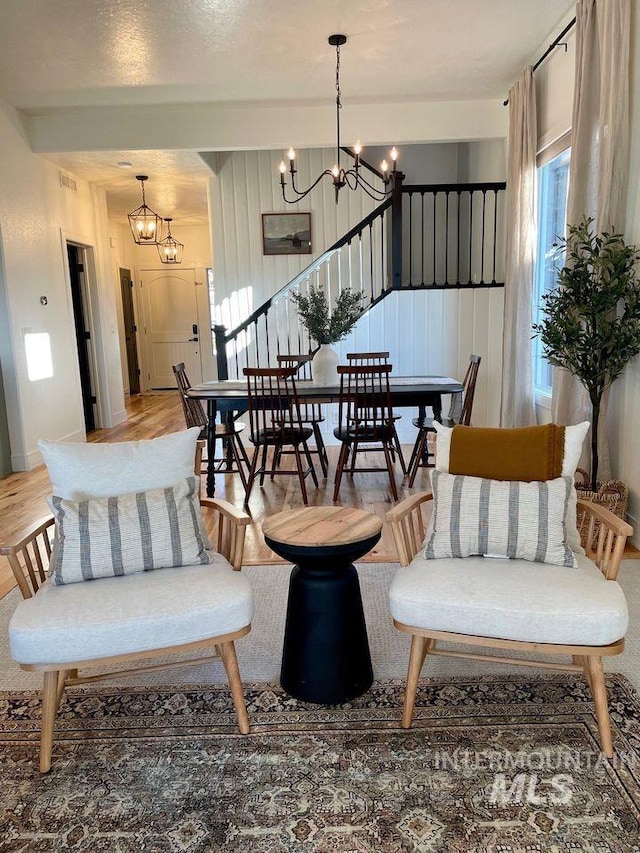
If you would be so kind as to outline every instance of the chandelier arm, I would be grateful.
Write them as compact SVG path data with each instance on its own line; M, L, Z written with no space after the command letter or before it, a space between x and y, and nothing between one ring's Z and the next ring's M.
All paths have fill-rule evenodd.
M376 193L380 193L384 197L392 193L392 188L390 189L381 190L373 185L366 179L362 173L362 170L358 170L356 174L359 185L368 187L371 190ZM385 187L387 186L389 182L385 182Z
M353 170L349 170L348 172L345 172L345 181L350 190L360 189L372 199L376 201L384 201L390 195L390 191L386 192L377 189L366 182L361 180L361 176Z
M321 173L315 181L304 191L300 191L294 188L297 195L296 199L287 199L285 192L286 183L281 185L283 197L284 201L291 204L300 201L312 191L324 177L330 175L333 179L333 174L331 170L327 169Z

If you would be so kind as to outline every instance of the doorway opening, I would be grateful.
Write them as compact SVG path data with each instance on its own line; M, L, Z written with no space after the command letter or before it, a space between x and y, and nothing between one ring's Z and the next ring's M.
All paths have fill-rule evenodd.
M130 270L120 267L119 272L123 313L128 378L130 395L140 394L140 374L137 344L137 326L135 322L135 316L133 296L133 283Z
M67 250L77 348L85 427L87 434L96 429L96 413L97 399L94 392L92 361L89 299L87 287L87 263L85 247L67 241Z

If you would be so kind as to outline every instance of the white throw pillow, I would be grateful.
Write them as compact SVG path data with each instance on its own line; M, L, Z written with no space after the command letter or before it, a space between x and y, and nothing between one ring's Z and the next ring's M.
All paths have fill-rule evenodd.
M580 535L577 528L577 494L574 483L574 475L580 459L584 440L590 426L589 422L585 421L576 425L565 426L565 440L563 462L561 476L570 478L572 482L566 517L567 543L574 553L585 554L580 542ZM451 437L454 428L446 427L434 421L434 427L437 434L435 470L445 473L449 473L449 461Z
M200 511L196 476L191 476L170 487L76 502L54 496L47 499L55 518L56 530L49 570L51 581L55 586L99 578L120 576L162 568L210 563L199 524Z
M189 429L147 440L107 443L79 443L55 442L42 439L37 443L50 477L53 494L66 500L77 501L93 498L99 498L172 486L181 480L193 475L196 445L200 430L197 426Z
M433 529L426 543L425 559L435 559L478 555L517 559L576 568L577 562L573 552L567 543L565 519L572 483L570 477L561 477L553 480L528 482L492 480L464 475L453 475L436 470L431 474L434 498Z

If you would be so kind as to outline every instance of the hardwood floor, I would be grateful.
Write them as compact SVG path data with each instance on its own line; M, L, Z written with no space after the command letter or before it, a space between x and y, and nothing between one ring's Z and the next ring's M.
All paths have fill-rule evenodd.
M29 472L13 473L0 481L0 543L11 542L23 528L49 512L46 497L50 492L50 484L46 468L42 465ZM178 394L167 393L132 397L127 400L128 421L114 428L97 430L88 437L91 442L122 441L145 439L184 429L184 419ZM302 506L298 480L294 477L277 477L272 481L266 480L263 488L256 484L252 492L249 508L253 521L248 530L244 562L256 565L283 562L265 545L261 529L262 519L281 511ZM387 473L356 474L353 479L347 476L343 477L340 492L340 504L361 508L382 518L393 504ZM312 506L332 505L333 480L339 447L328 446L330 464L329 479L321 480L317 491L308 477L309 501ZM226 499L241 508L244 500L244 492L238 475L217 474L216 479L216 496ZM393 540L387 525L383 525L382 537L375 549L363 560L375 562L386 562L398 560ZM429 486L428 472L420 468L413 489L409 490L398 465L396 465L399 499ZM0 557L0 597L14 586L13 576L5 559ZM293 465L293 457L286 457L283 465ZM371 464L380 465L377 455ZM408 458L410 446L404 454Z

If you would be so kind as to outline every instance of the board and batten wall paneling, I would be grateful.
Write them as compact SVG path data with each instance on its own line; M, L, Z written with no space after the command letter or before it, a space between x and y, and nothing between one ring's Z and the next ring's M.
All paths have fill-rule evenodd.
M343 190L337 206L331 181L327 178L301 202L289 206L282 200L277 167L283 155L280 151L235 152L220 156L218 173L210 179L215 284L217 313L215 322L233 328L302 270L343 234L375 208L376 203L365 194ZM264 256L262 252L262 213L311 212L312 254ZM298 185L305 188L322 171L333 166L336 153L331 149L314 149L297 152L296 162Z
M282 152L266 151L220 155L220 168L211 181L211 200L217 321L230 328L245 318L376 206L366 195L343 190L337 207L329 179L298 205L285 205L281 198L277 168ZM474 424L497 426L499 421L503 304L503 292L500 288L393 293L360 320L347 338L336 346L342 362L350 351L388 350L397 375L437 374L463 378L471 352L482 356L474 407ZM296 211L311 211L313 255L262 256L261 212ZM336 153L331 148L297 152L299 186L307 186L322 169L332 167ZM400 430L403 440L411 441L415 435L410 412L403 412ZM467 179L484 180L484 175L475 173ZM443 175L443 180L456 180L456 175ZM327 431L333 422L328 418Z

